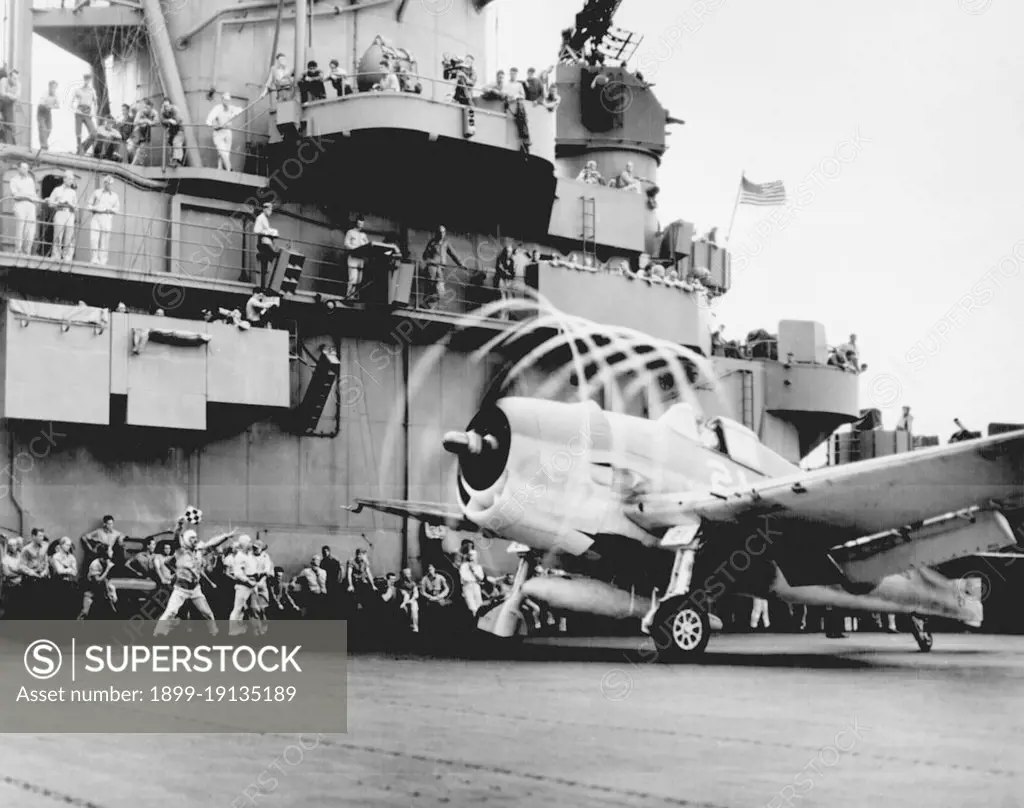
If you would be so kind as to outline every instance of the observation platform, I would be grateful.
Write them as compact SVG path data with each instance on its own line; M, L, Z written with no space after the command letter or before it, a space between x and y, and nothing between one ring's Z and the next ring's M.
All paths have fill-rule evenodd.
M249 182L234 188L233 198L217 198L190 192L203 182L219 183L228 188L235 173L205 167L179 170L189 172L191 185L165 176L156 167L138 167L85 157L47 153L30 163L38 192L45 200L70 168L78 177L78 212L68 259L61 261L55 253L52 212L48 204L38 203L29 253L18 254L16 215L7 187L0 198L0 267L11 285L28 295L87 301L91 305L113 309L119 302L146 311L162 308L168 316L199 318L203 309L242 307L256 285L262 285L253 232L256 192L263 183ZM449 242L462 263L447 260L442 268L447 292L439 299L420 258L430 234L427 229L416 230L396 220L368 217L367 229L372 240L399 244L402 256L392 277L367 277L368 294L354 306L348 278L343 226L323 212L291 207L274 212L272 225L280 231L279 248L305 256L299 287L282 302L283 307L312 306L322 315L339 310L350 314L353 324L379 316L382 309L413 318L452 324L502 297L493 267L501 245L491 236L452 232ZM556 253L553 259L523 265L516 283L505 294L512 297L543 296L564 312L641 331L709 352L708 311L699 294L681 287L632 277L623 258L586 268ZM114 216L105 263L97 263L91 245L91 214L85 210L103 175L112 176L122 212ZM9 182L19 162L30 157L23 148L0 146L0 159ZM479 324L501 328L506 320L481 316ZM551 255L550 246L526 243L525 249ZM399 290L395 277L404 276L408 287Z
M471 107L453 101L455 83L412 74L408 78L422 87L422 93L367 91L334 97L302 103L297 99L272 102L268 150L273 163L291 171L285 174L290 199L330 199L332 204L390 211L396 218L421 220L425 212L441 221L458 220L481 232L546 232L555 195L554 156L556 112L540 105L524 104L525 130L501 103L476 99ZM312 142L321 153L316 172L301 171L292 155Z

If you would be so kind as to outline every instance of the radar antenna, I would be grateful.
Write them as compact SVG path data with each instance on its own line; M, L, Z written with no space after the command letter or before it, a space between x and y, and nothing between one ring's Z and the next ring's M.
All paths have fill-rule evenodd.
M614 26L612 20L623 0L586 0L584 7L576 16L574 28L568 28L562 32L562 47L559 60L566 65L584 63L595 65L607 63L611 66L624 64L632 57L642 41L642 37Z

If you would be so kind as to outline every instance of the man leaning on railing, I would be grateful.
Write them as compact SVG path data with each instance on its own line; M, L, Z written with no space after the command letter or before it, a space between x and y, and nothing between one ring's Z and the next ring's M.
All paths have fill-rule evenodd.
M152 127L160 121L151 98L146 98L136 113L134 121L134 126L129 141L128 151L132 165L141 165L144 160L145 147L150 144Z
M165 98L162 105L160 119L165 131L165 142L171 146L171 152L170 167L181 167L184 163L184 136L181 116L179 112L169 99Z

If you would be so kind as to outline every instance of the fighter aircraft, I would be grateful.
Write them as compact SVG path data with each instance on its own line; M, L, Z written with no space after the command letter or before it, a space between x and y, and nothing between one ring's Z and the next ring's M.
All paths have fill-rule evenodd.
M659 661L683 660L702 653L709 642L714 604L726 593L777 598L787 602L912 615L914 635L922 651L933 644L922 617L935 614L978 627L981 623L980 579L953 581L931 568L959 557L994 552L1017 544L1007 514L1021 507L1024 490L1024 430L806 472L763 445L752 431L729 418L702 419L688 403L678 403L654 420L602 410L595 402L567 403L511 396L484 405L464 431L445 434L443 447L458 457L457 506L395 500L359 499L354 511L364 507L516 542L556 559L568 577L531 577L528 563L522 561L509 597L497 608L478 616L478 627L503 638L520 632L519 606L524 596L557 609L621 618L642 617L641 629L654 637Z

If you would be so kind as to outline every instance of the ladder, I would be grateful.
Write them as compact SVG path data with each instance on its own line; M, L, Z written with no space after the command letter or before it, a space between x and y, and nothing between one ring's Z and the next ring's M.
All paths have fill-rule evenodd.
M297 320L288 320L283 323L289 335L289 361L303 361L300 356L300 349L299 326Z
M593 265L596 266L596 197L581 196L582 210L582 224L581 241L584 258L593 259Z

